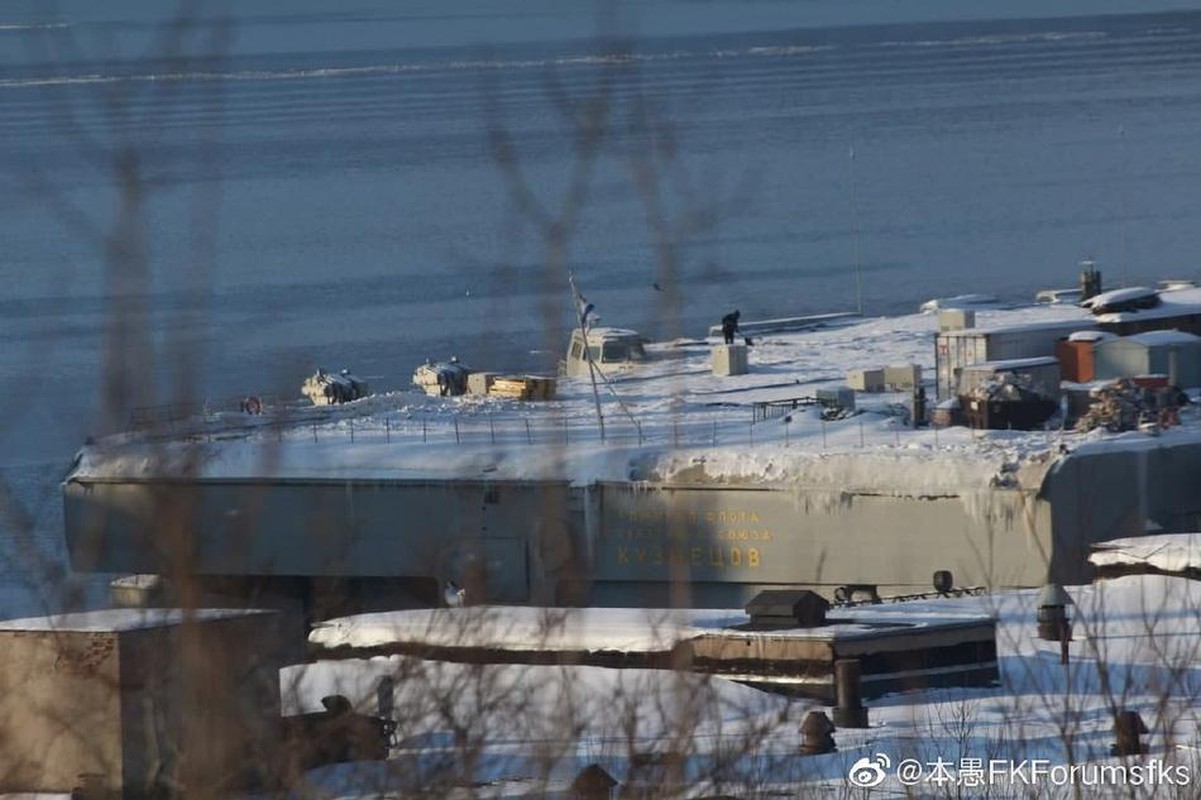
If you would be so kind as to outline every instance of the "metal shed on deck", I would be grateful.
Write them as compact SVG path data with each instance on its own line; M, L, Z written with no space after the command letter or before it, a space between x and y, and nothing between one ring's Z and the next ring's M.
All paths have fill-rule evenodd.
M959 390L960 375L965 367L978 363L1054 356L1056 343L1077 331L1097 329L1097 324L1091 319L1084 318L1062 322L1016 325L985 329L970 329L941 331L936 334L936 370L938 399L954 396Z
M1097 379L1110 379L1152 374L1167 375L1171 385L1186 387L1201 387L1201 336L1177 330L1159 330L1097 342L1094 349L1095 373Z

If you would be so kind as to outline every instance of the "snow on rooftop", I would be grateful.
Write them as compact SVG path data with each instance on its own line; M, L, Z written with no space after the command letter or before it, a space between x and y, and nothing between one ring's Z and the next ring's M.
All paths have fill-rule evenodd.
M1091 309L1153 297L1158 294L1157 290L1146 287L1127 287L1103 292L1080 302L1080 306Z
M1191 569L1201 569L1201 533L1184 533L1180 534L1160 534L1111 540L1094 544L1088 560L1096 566L1128 565L1132 566L1145 565L1168 572L1181 572Z
M495 648L508 650L666 652L678 643L712 629L744 623L749 619L740 611L609 608L557 608L473 606L464 608L409 610L358 615L319 622L308 637L311 644L326 648L377 648L395 644L423 644L441 647Z
M1075 331L1068 336L1068 341L1079 342L1096 342L1116 338L1115 334L1104 331L1094 330L1085 330L1081 331Z
M1021 358L981 362L964 367L965 370L987 370L1000 371L1027 368L1039 366L1058 365L1058 360L1053 356Z
M0 630L6 631L55 632L119 632L180 625L186 622L204 622L272 612L258 609L193 609L189 610L150 608L114 608L108 609L69 613L31 618L0 620Z
M587 652L610 651L646 653L667 652L681 642L750 622L750 618L742 610L597 608L554 609L527 607L474 606L462 608L394 611L344 617L319 623L310 634L309 643L327 649L346 647L365 649L411 644L451 648L475 648L520 651ZM831 610L829 624L809 629L789 629L756 636L810 638L854 637L878 632L863 623L872 616L874 606ZM946 609L908 613L905 623L914 626L985 619L982 614L966 614L963 609Z
M1187 332L1176 330L1155 330L1112 339L1107 342L1107 344L1115 342L1135 342L1149 346L1184 345L1193 345L1201 342L1201 337Z
M1097 322L1114 323L1127 321L1201 315L1201 288L1186 288L1158 294L1161 302L1153 308L1104 313L1093 317Z
M1070 309L1066 319L1053 319L1023 322L1010 322L992 325L978 325L973 328L966 328L944 331L939 335L946 337L998 336L1009 334L1022 334L1041 331L1052 332L1062 332L1066 336L1073 332L1090 327L1095 322L1095 318L1090 318L1074 306L1047 306L1048 309Z

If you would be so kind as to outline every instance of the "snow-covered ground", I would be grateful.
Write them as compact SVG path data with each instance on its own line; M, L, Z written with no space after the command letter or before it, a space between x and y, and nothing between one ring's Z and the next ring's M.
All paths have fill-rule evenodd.
M79 476L160 474L175 471L214 477L252 476L535 479L564 478L580 484L600 480L666 480L785 483L907 495L955 494L996 484L1025 460L1115 437L1103 433L975 431L966 428L916 429L907 424L909 393L857 394L858 415L823 422L817 406L802 406L787 416L753 423L752 403L814 396L817 390L844 385L847 371L908 363L920 364L926 381L933 380L935 316L918 314L900 317L869 319L845 326L760 337L750 351L750 373L722 378L710 373L708 345L694 341L652 345L656 360L613 378L614 392L601 391L606 436L602 442L589 380L561 378L556 401L523 402L491 397L430 398L412 391L383 394L340 407L298 408L253 418L238 414L213 414L186 443L131 434L102 441L84 450L76 471ZM977 312L977 328L1090 319L1084 310L1065 304ZM1165 432L1158 444L1197 435L1187 414L1183 427ZM1117 436L1125 447L1146 434Z
M285 713L317 710L319 697L338 691L373 713L380 678L394 675L401 741L387 764L332 767L313 778L337 793L352 793L353 781L367 779L373 789L397 790L419 775L425 783L457 782L464 797L470 784L478 796L540 796L568 782L584 766L596 762L622 783L647 777L636 753L680 753L688 787L680 796L861 797L1068 797L1079 791L1102 796L1195 796L1201 768L1198 701L1201 696L1201 583L1165 576L1130 576L1071 589L1073 632L1068 665L1061 666L1059 644L1035 638L1037 590L872 606L871 614L906 621L928 614L995 614L1001 683L996 689L941 689L889 695L870 703L870 728L836 730L837 753L799 756L799 724L813 705L707 676L673 672L572 666L464 665L395 657L314 663L284 671ZM1123 759L1109 755L1116 710L1137 710L1150 729L1147 754ZM847 780L853 764L888 765L879 786L857 789ZM347 642L355 630L386 636L379 617L343 620L335 627ZM494 627L521 629L528 611L494 610ZM614 642L613 618L598 619L593 643ZM743 616L709 611L707 626ZM581 619L575 635L588 638L589 620Z

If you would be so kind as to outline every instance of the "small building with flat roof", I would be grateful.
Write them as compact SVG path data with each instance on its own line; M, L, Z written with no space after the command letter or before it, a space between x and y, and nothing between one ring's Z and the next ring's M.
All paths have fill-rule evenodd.
M1194 334L1175 330L1158 330L1096 342L1094 349L1095 378L1100 379L1112 379L1157 374L1168 376L1169 384L1184 387L1201 386L1201 337Z

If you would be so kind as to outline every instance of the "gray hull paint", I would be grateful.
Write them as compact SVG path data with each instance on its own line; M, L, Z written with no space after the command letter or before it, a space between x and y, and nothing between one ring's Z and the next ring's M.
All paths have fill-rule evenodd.
M1090 542L1142 533L1148 519L1167 530L1195 530L1201 517L1201 445L1194 444L1061 457L1039 486L1024 490L1002 488L934 498L895 497L784 487L599 483L585 488L555 482L254 480L69 480L64 486L66 537L76 571L172 573L173 567L204 575L253 576L433 577L485 589L488 599L506 602L587 602L610 605L681 602L697 605L735 605L765 586L800 585L824 590L850 583L872 583L893 591L926 591L935 570L950 569L959 585L1037 586L1050 577L1062 583L1082 583L1092 576L1085 559Z

